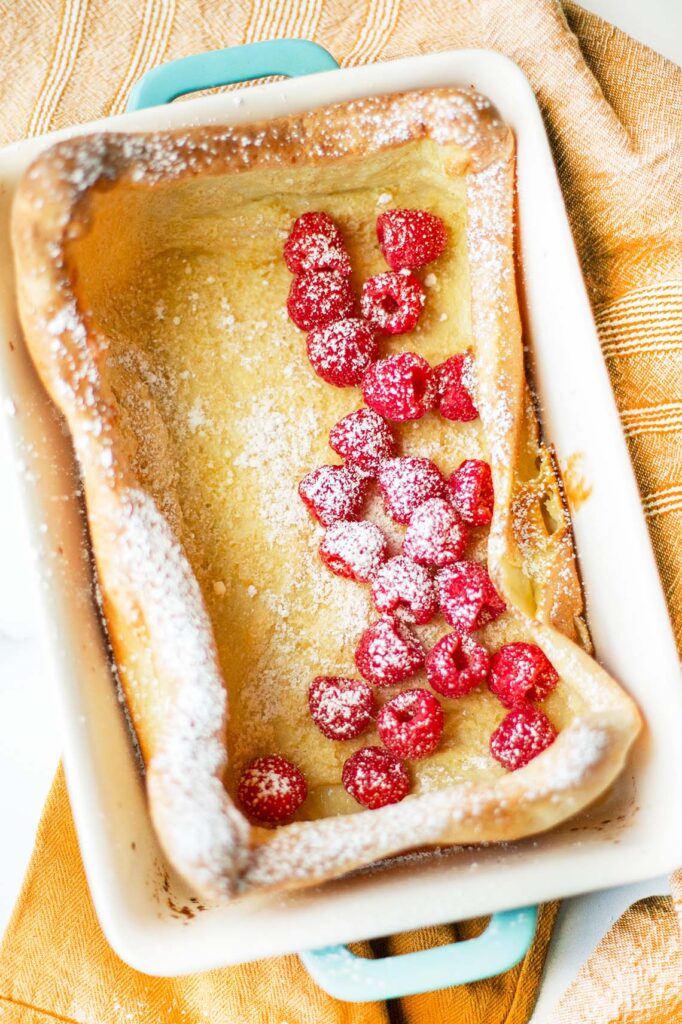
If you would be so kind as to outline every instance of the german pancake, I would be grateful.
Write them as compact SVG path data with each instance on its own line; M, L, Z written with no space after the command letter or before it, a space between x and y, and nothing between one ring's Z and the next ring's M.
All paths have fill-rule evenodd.
M123 692L145 763L150 812L167 857L198 892L219 900L252 890L306 886L405 850L438 845L511 840L550 828L595 799L617 776L640 727L639 713L625 692L592 658L567 514L549 449L542 443L525 374L513 265L513 137L487 100L470 90L447 89L367 99L263 124L144 136L97 135L58 144L43 154L22 179L12 216L20 311L28 347L46 387L67 421L81 468L101 602ZM338 576L318 553L337 522L371 522L386 540L386 562L403 556L416 507L405 520L386 499L398 460L429 460L449 482L467 461L490 466L494 495L491 523L473 525L454 564L484 565L501 606L497 616L463 631L492 656L512 644L534 645L550 663L558 680L540 704L557 737L527 763L511 772L492 755L490 741L509 712L487 682L457 697L435 696L444 717L438 745L425 756L399 758L408 789L399 801L364 811L343 779L346 764L364 749L385 749L378 726L383 707L409 688L434 693L422 663L398 683L374 687L376 705L362 734L338 741L325 736L310 711L309 689L316 678L362 678L361 637L392 610L375 582ZM347 462L329 447L330 430L377 398L370 381L337 388L314 371L305 337L286 313L293 277L281 253L298 217L321 210L338 225L349 260L349 287L357 301L366 283L390 271L375 226L389 210L427 210L445 226L447 243L438 257L413 271L425 300L413 327L395 336L380 330L368 376L383 359L415 352L431 369L466 356L476 417L447 419L434 404L417 417L391 421L392 450L377 468L361 474L361 508L323 525L312 519L298 488L317 468ZM239 782L254 760L274 756L298 767L306 793L287 823L269 829L248 821ZM398 622L428 653L451 632L452 624L438 611L423 622ZM441 609L448 567L439 567Z

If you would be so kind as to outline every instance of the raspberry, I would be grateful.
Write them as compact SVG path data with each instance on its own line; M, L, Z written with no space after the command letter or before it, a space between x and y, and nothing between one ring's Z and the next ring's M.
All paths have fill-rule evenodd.
M441 569L436 578L442 612L447 622L458 631L467 632L476 630L499 617L506 609L505 602L496 591L485 567L477 562L463 561Z
M307 271L336 271L344 275L351 274L351 263L338 227L329 215L323 212L306 212L296 219L284 247L284 260L289 270L295 274Z
M420 641L406 626L390 616L383 616L364 631L355 653L355 662L362 676L369 682L378 687L391 686L401 682L417 672L424 663L425 653Z
M384 613L394 612L399 608L407 608L406 618L421 625L431 620L438 609L438 599L435 586L428 571L409 558L400 555L389 559L378 571L372 583L372 595L377 611Z
M426 296L421 282L414 276L408 273L383 272L367 280L363 286L361 305L363 316L372 323L377 330L384 334L396 335L405 333L413 329L419 320Z
M468 533L457 512L448 502L441 498L435 497L426 501L415 509L410 518L403 542L403 550L409 557L423 565L432 565L439 568L454 563L460 559L467 543Z
M506 708L514 708L528 701L542 702L559 682L559 675L545 654L537 645L524 642L515 642L502 647L492 658L489 688Z
M368 408L362 408L342 418L331 430L329 436L330 447L340 456L363 470L371 473L375 472L382 461L394 453L394 441L390 428L379 414Z
M386 419L400 421L419 419L433 406L435 397L430 366L424 358L411 351L388 356L374 363L365 374L362 384L363 396L368 406Z
M307 797L307 784L301 771L292 763L279 755L270 755L253 760L243 771L238 782L238 799L248 816L256 822L271 825L281 824L289 820Z
M417 688L402 692L383 705L377 717L377 728L380 739L393 754L404 759L419 759L427 756L434 751L440 740L444 724L444 717L442 709L437 699L425 689Z
M356 519L366 496L368 481L358 470L351 466L324 465L306 475L300 483L298 489L299 495L314 517L325 526L329 526L339 520Z
M362 680L350 678L317 676L313 681L308 692L308 701L311 714L316 724L325 737L340 741L352 739L361 734L370 723L374 710L374 695L370 686Z
M359 384L368 369L377 356L378 348L373 329L365 321L355 318L346 318L327 325L315 328L307 336L307 351L310 362L317 375L328 383L337 387L344 387Z
M380 247L388 265L394 270L419 268L433 261L443 253L447 244L447 233L443 221L438 217L426 211L417 209L391 209L379 215L377 219L377 235Z
M454 699L464 696L485 681L488 675L490 664L488 652L470 636L466 634L451 633L441 638L427 656L425 666L429 683L435 691L446 697Z
M464 461L452 475L447 483L450 500L465 522L474 526L488 525L491 521L494 505L494 494L491 470L489 464L481 460L473 459Z
M444 489L444 482L440 472L433 462L425 458L409 457L397 457L383 461L378 472L378 482L386 510L393 519L400 523L407 523L415 510L428 499L441 496Z
M357 522L347 521L339 521L329 527L320 545L319 551L323 562L336 575L366 583L373 578L387 557L388 545L385 536L375 524L368 521Z
M355 308L355 300L348 278L335 271L321 271L319 272L304 272L295 277L292 281L287 301L287 307L290 318L301 330L308 331L315 327L323 326L338 320L352 316Z
M410 780L407 770L398 758L384 748L374 746L359 749L345 762L342 772L342 782L345 789L357 802L370 809L376 809L401 801L410 790Z
M523 767L550 746L556 738L557 733L551 722L543 712L529 705L524 705L508 713L490 737L490 750L493 757L510 772Z
M469 354L459 354L451 357L443 363L433 369L433 374L437 395L438 408L442 416L451 420L466 422L476 419L479 414L470 391L473 366Z

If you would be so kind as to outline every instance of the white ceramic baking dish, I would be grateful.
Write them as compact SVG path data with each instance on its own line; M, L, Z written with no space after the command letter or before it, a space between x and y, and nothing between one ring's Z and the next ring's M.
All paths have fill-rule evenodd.
M43 630L47 666L60 696L66 776L87 875L100 922L113 948L127 962L146 973L170 975L411 929L652 877L674 868L682 859L682 818L676 810L676 783L682 775L682 691L676 649L636 487L539 110L527 80L511 61L488 51L454 51L267 84L129 114L11 146L0 153L0 382L10 439L16 453L40 590L35 612ZM578 467L589 496L572 514L591 630L599 659L627 687L644 712L647 727L621 780L601 803L547 835L516 843L405 859L294 895L252 896L230 906L200 908L164 864L146 810L141 775L112 680L111 668L94 602L78 481L68 438L33 372L17 321L8 230L10 202L18 177L39 151L60 137L104 129L136 131L263 119L367 95L427 87L472 84L492 99L514 131L518 142L519 288L546 437L555 446L560 465ZM233 80L292 69L256 63L221 76ZM155 82L159 102L187 89L167 86L179 76ZM193 64L186 88L212 84ZM363 995L370 999L388 992L379 986Z

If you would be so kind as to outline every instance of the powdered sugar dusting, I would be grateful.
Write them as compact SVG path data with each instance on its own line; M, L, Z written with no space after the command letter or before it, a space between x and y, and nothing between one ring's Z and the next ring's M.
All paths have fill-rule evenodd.
M520 397L519 381L509 379L506 352L501 360L490 362L491 346L499 344L498 329L499 319L510 315L508 294L512 283L513 267L508 246L508 220L510 216L509 189L506 166L501 162L496 162L470 178L468 188L470 202L467 234L472 283L479 293L473 308L474 328L478 344L484 346L479 358L498 368L496 381L478 397L485 422L493 465L512 465L510 446L512 442ZM467 367L467 390L478 388L478 379L471 379L471 368Z
M339 227L325 212L308 212L300 216L295 222L284 247L283 256L289 270L294 274L304 271L335 270L347 275L351 272L350 262Z
M426 568L404 555L398 555L388 560L377 572L372 584L372 594L375 605L380 612L387 613L401 611L406 620L422 624L430 621L436 613L438 606L436 589L430 573Z
M406 524L417 507L430 498L442 496L444 488L444 481L436 465L428 459L413 457L397 457L384 461L380 467L378 477L379 485L387 512L398 522Z
M126 589L134 579L144 624L153 643L160 675L168 689L164 703L165 717L158 746L148 765L148 785L156 824L179 869L201 887L228 895L247 858L248 825L229 800L222 781L227 762L223 739L226 710L226 696L216 656L211 626L196 579L177 540L150 497L142 491L129 491L121 497L117 550L121 588Z
M292 486L289 500L281 500L282 481L290 479L291 466L300 467L299 472L309 463L313 440L318 427L316 414L311 406L306 407L299 419L298 429L292 432L290 419L280 407L279 397L272 389L263 389L249 399L247 410L237 421L242 445L232 461L236 469L255 472L262 486L262 506L256 512L271 544L286 543L292 530L302 527L309 519Z
M467 783L405 798L400 804L384 808L365 818L361 828L356 816L330 819L293 826L278 833L266 847L259 848L240 884L244 891L298 877L310 881L341 873L367 862L418 846L442 843L442 836L457 832L462 843L477 842L504 826L512 814L522 818L527 831L539 830L546 820L545 802L581 786L603 756L609 742L608 732L594 725L579 722L565 730L555 744L522 772L509 774L490 784Z
M331 428L329 435L330 447L346 461L351 462L363 470L370 472L375 472L383 460L389 458L394 452L394 441L389 425L379 414L370 409L364 407L345 416Z
M394 146L409 140L429 135L440 144L454 143L467 151L474 169L488 165L493 155L509 144L509 130L487 99L469 88L451 88L399 95L388 105L382 97L369 97L280 122L250 126L228 126L210 131L188 129L171 134L124 135L102 134L61 142L51 150L49 163L39 159L28 172L28 180L38 185L56 169L74 199L91 189L98 181L115 179L123 166L133 183L151 185L189 175L196 175L228 157L244 166L278 164L291 149L319 158L336 158L373 149ZM378 198L380 203L392 201L384 192Z
M383 616L367 628L360 638L355 657L356 664L363 677L377 687L393 686L412 676L424 663L425 651L419 639L405 624L390 616Z
M347 318L314 330L308 335L307 344L308 357L317 374L324 380L335 386L341 387L358 384L377 355L378 349L373 330L364 321L354 318Z
M352 465L343 466L325 465L313 470L304 477L299 484L299 493L303 501L318 521L329 527L339 520L356 518L367 494L367 481L365 476Z
M349 577L361 582L367 582L374 578L386 557L387 541L380 529L372 522L364 521L360 522L342 521L330 525L320 546L320 554L327 567L339 575Z
M372 689L362 680L353 678L333 677L316 677L311 686L308 699L311 714L317 726L327 738L340 741L354 738L367 729L374 711L374 697Z
M468 540L468 533L459 516L450 503L443 498L433 497L422 503L411 515L403 543L403 549L408 556L421 564L440 568L457 561L462 557Z

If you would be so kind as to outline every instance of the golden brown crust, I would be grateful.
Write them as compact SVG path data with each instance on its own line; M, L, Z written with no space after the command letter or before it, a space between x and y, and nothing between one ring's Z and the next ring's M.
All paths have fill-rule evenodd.
M434 90L426 92L375 98L256 126L200 129L157 136L98 135L59 144L39 158L22 181L15 202L13 220L20 312L28 346L46 387L68 421L83 472L90 527L113 649L120 663L137 665L135 695L122 677L145 759L151 815L168 858L199 892L218 898L244 891L309 885L406 849L439 844L510 840L545 830L588 804L614 780L640 727L639 713L624 692L571 638L578 637L582 603L567 522L549 457L538 441L534 416L526 391L512 257L513 141L489 102L469 90ZM207 612L183 548L181 525L164 515L135 472L124 416L106 369L107 339L79 308L77 274L67 258L69 243L87 231L93 193L122 185L153 192L155 186L270 166L321 165L424 138L441 147L445 174L467 175L468 233L479 404L491 454L497 501L489 545L489 569L502 595L589 711L577 714L552 747L522 770L494 782L465 784L414 797L380 811L292 824L270 833L250 828L224 790L226 699ZM159 600L158 577L170 578L172 595Z

